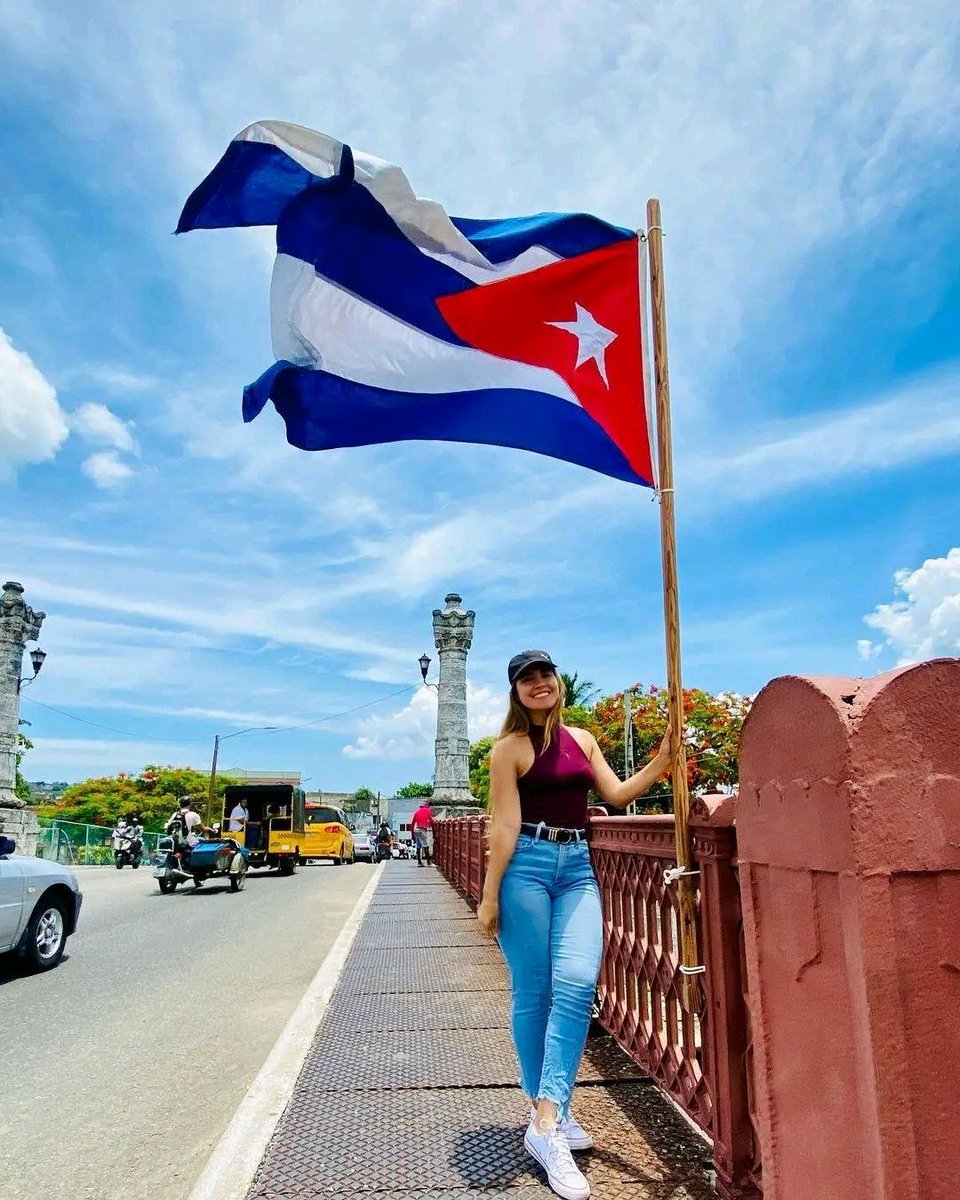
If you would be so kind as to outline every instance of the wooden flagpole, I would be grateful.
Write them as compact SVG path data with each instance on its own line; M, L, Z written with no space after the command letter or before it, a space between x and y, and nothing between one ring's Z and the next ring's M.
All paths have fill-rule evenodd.
M696 891L691 873L694 869L689 827L689 796L684 731L685 719L682 683L673 465L660 201L652 197L646 206L650 277L651 315L655 380L663 580L669 714L671 733L671 760L677 860L680 873L677 880L680 922L680 957L683 980L682 997L687 1012L697 1012L700 1006L700 993L695 976L703 971L698 959L696 923Z

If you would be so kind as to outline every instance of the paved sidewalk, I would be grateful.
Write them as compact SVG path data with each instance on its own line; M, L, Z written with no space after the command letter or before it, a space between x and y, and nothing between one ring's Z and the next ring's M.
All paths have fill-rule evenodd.
M480 935L471 909L435 869L418 869L412 861L387 864L294 1090L248 1194L248 1200L310 1200L315 1197L456 1200L507 1198L511 1200L543 1200L551 1195L542 1172L523 1150L522 1136L527 1116L517 1084L517 1066L508 1030L508 982L499 949ZM609 1037L589 1040L574 1100L574 1113L595 1136L597 1149L577 1157L597 1200L707 1200L714 1195L706 1181L709 1151Z

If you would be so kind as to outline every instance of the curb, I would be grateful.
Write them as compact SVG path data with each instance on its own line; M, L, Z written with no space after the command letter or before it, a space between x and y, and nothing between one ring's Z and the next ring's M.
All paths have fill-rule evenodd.
M380 863L352 910L339 934L215 1147L190 1195L188 1200L244 1200L272 1136L294 1090L298 1076L339 978L347 955L372 899L385 865Z

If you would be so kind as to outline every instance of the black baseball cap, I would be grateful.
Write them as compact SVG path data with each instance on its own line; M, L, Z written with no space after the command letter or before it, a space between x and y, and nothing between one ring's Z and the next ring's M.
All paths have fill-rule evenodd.
M513 685L518 677L528 668L535 665L543 665L556 672L557 668L551 657L545 650L527 650L514 655L509 661L507 671L509 685Z

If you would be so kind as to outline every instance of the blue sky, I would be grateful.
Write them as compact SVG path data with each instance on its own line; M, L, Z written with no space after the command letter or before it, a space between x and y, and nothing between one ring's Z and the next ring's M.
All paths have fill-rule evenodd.
M649 194L663 201L675 434L685 683L752 693L779 673L868 674L916 658L960 653L960 218L960 43L953 5L945 3L550 3L309 5L304 3L32 3L0 9L0 570L48 614L40 642L50 657L24 701L23 712L37 746L25 765L28 778L72 779L160 762L208 764L213 737L256 725L317 724L290 732L245 734L223 746L224 766L301 770L313 789L392 788L431 775L435 713L414 661L431 643L431 611L453 589L478 613L469 671L472 734L492 732L504 707L504 661L518 649L538 644L607 691L664 680L657 511L648 492L550 460L498 448L409 444L308 455L290 448L271 409L248 427L239 420L240 390L272 361L267 313L272 246L269 230L171 235L183 201L245 124L270 117L306 124L401 165L418 192L467 217L584 209L622 225L640 225Z

